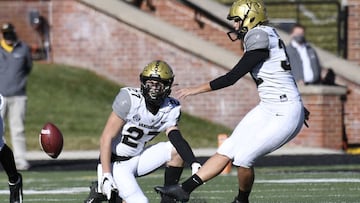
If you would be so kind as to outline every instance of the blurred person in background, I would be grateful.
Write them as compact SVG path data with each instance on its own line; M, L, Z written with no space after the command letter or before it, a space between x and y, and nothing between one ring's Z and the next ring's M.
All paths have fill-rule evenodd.
M286 49L289 59L291 67L291 71L295 79L298 84L306 84L304 85L313 84L321 84L321 70L322 68L317 54L314 48L306 41L305 34L305 27L300 24L295 24L292 29L291 34L291 40L289 44Z
M27 105L26 85L28 76L32 68L32 60L30 50L27 44L19 40L13 24L9 23L4 23L1 28L2 34L2 38L0 42L0 94L2 94L4 98L4 104L1 110L1 115L3 119L8 118L9 126L16 166L18 170L29 170L30 165L26 159L26 149L25 126L25 117ZM5 121L3 121L3 125L5 126Z

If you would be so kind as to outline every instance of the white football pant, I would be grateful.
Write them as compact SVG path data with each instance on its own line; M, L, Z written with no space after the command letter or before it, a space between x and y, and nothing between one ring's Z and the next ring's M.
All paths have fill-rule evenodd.
M171 160L171 154L173 147L170 142L160 142L144 149L144 151L138 156L134 157L127 161L117 162L113 163L113 169L112 173L117 189L118 187L119 195L126 203L148 203L149 201L142 191L136 180L136 177L146 175L157 169L167 162ZM98 166L98 181L99 185L98 190L101 193L100 185L102 176L102 169L100 163Z
M287 101L289 102L269 103L261 102L246 115L235 128L232 134L219 148L217 152L228 157L233 160L233 165L248 168L252 167L257 159L277 149L289 141L297 135L303 125L304 117L304 113L303 106L301 101Z

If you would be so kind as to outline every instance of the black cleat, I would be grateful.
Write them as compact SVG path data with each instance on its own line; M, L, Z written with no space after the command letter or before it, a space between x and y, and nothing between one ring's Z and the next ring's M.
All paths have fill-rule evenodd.
M171 185L169 186L157 186L154 188L156 192L157 192L163 195L167 195L167 196L175 198L177 201L188 202L190 197L190 194L185 191L180 185Z
M176 203L177 201L172 197L165 195L166 194L161 194L161 202L159 203Z
M10 203L22 203L23 201L23 195L22 182L22 178L21 174L18 174L19 179L15 182L17 183L9 183L10 195Z
M117 191L112 191L111 198L110 200L107 200L107 197L101 193L98 192L98 183L97 181L93 181L91 184L90 188L90 192L88 198L83 202L86 203L100 203L104 202L113 203L122 203L122 199L117 195Z
M95 181L91 183L89 196L88 197L84 202L85 203L102 203L103 201L107 201L107 200L106 196L101 193L98 193L98 183L99 182Z
M121 197L119 197L118 192L117 190L113 190L111 194L111 198L112 199L108 200L108 203L121 203L123 202Z

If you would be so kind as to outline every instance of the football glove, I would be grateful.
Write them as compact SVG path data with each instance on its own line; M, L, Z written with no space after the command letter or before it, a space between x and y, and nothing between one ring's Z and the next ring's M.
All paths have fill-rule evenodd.
M192 174L193 175L200 169L201 165L200 163L196 162L195 162L191 164Z
M106 196L109 201L111 199L111 195L112 191L116 191L117 189L116 187L112 176L111 173L104 173L102 177L101 186L102 193Z

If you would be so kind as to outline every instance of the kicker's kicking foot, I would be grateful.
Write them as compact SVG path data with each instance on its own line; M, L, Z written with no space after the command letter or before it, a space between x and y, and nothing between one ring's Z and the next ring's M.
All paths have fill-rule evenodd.
M171 185L169 186L157 186L154 188L156 192L175 198L177 201L188 202L190 197L190 194L183 189L180 185Z

